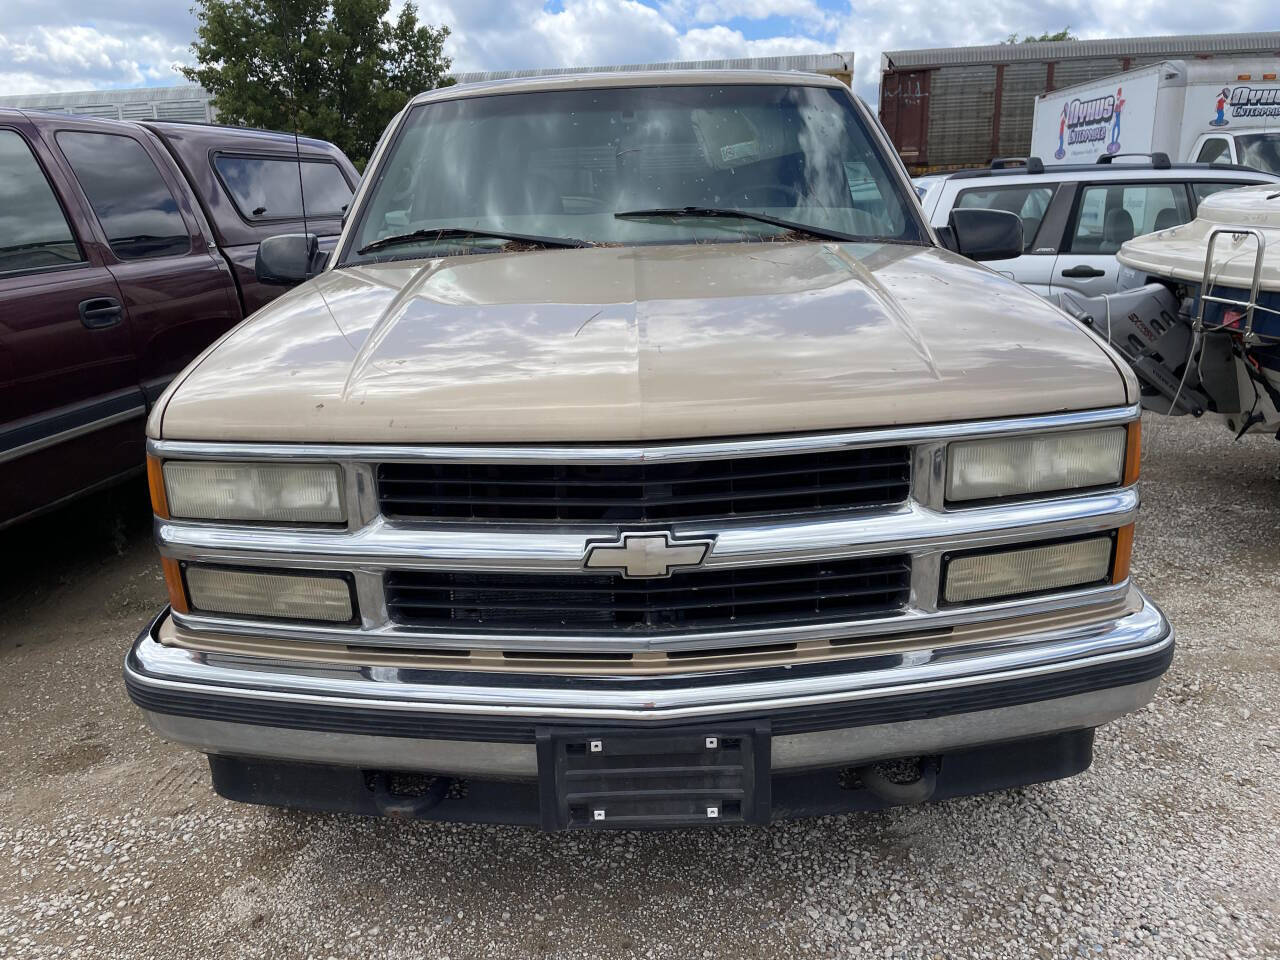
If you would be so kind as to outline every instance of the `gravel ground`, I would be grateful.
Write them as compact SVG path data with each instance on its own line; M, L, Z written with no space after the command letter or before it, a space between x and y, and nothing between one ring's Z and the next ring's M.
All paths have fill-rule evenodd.
M232 805L211 793L203 760L150 736L123 692L119 667L127 645L163 598L139 485L0 537L0 957L270 958L961 957L1280 957L1280 649L1280 446L1267 437L1234 444L1214 425L1147 419L1144 509L1138 532L1135 574L1177 626L1181 647L1153 705L1100 731L1092 770L1068 781L919 808L737 829L654 834L546 835L522 829L379 821Z

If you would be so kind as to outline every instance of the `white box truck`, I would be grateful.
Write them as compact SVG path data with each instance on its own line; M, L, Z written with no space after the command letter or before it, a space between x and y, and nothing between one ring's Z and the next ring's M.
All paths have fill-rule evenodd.
M1165 153L1173 161L1238 163L1280 175L1280 60L1280 56L1254 59L1171 60L1061 89L1035 98L1031 153L1046 163L1093 163L1104 155Z

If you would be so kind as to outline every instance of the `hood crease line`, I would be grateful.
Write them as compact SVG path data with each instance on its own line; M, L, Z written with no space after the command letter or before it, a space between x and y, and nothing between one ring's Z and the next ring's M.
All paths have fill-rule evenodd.
M943 377L925 340L918 327L911 319L895 297L885 287L879 278L841 245L835 244L835 253L846 265L854 276L864 283L870 293L875 296L901 332L920 361L924 364L935 381L942 381Z
M339 396L343 402L348 401L358 379L372 363L377 351L398 320L405 306L417 293L424 279L441 264L440 259L433 259L424 264L409 280L381 313L352 362Z

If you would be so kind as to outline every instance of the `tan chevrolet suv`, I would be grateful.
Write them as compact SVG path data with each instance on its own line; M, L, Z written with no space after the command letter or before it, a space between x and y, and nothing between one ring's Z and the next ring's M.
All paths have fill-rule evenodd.
M367 170L336 252L325 262L308 235L276 237L261 246L257 272L267 282L311 278L249 318L192 364L158 402L149 423L150 479L169 601L126 658L127 690L158 734L208 754L215 790L236 800L372 814L596 828L748 822L941 799L1070 776L1090 765L1094 728L1147 703L1173 654L1172 628L1128 577L1140 450L1136 382L1115 353L1048 303L974 262L1021 250L1021 223L1010 213L960 209L941 231L925 224L904 171L868 109L835 80L798 74L682 72L577 76L452 87L418 96L391 124Z

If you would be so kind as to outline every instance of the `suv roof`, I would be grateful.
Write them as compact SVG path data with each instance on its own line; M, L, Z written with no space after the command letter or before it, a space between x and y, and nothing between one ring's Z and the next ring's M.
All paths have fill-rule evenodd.
M926 175L944 180L1022 177L1028 178L1087 179L1084 174L1094 174L1099 179L1114 179L1125 174L1140 174L1145 178L1165 176L1175 180L1179 171L1234 172L1267 178L1275 176L1259 169L1238 164L1180 163L1145 162L1046 165L1041 169L1022 167L977 168Z
M292 132L198 121L162 120L145 119L137 122L157 132L169 130L185 132L193 130L202 130L227 138L277 142L292 147L295 142L295 136ZM329 148L333 145L327 141L299 134L296 139L299 145L317 148Z
M41 121L69 121L99 125L106 129L114 128L136 130L141 126L159 133L167 130L180 131L207 131L224 140L238 139L276 142L293 147L295 139L293 133L287 132L198 121L154 120L149 118L138 120L127 120L53 111L0 107L0 118L6 114L15 114ZM333 149L333 145L323 140L301 135L297 138L299 145L328 151Z

